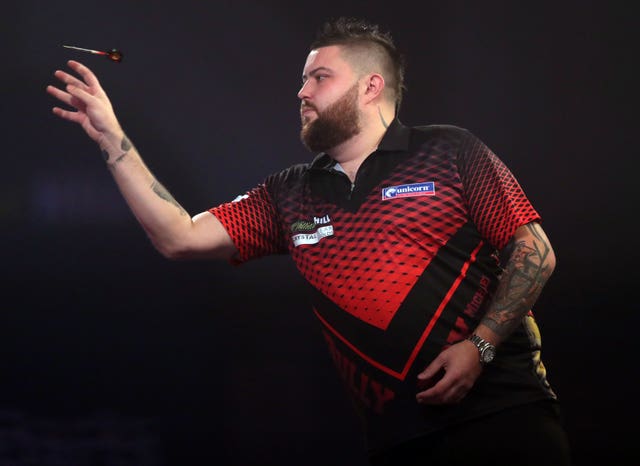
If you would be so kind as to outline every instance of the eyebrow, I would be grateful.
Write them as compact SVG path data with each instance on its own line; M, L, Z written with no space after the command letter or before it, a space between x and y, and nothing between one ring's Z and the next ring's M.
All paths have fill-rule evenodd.
M309 76L313 76L319 72L322 71L326 71L331 73L332 71L329 67L320 66L312 70L308 73L308 75L304 74L302 75L302 79L303 83Z

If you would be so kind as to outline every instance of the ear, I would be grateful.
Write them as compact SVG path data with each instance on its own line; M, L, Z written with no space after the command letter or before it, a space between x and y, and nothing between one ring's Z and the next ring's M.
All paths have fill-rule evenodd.
M364 81L366 88L363 96L366 102L372 101L378 98L381 94L385 86L384 78L379 74L376 73L366 76Z

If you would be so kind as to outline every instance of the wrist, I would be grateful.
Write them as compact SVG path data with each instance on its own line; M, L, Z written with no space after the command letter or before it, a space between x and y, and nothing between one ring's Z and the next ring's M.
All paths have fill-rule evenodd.
M471 334L467 339L475 346L478 351L481 364L485 365L493 361L496 352L496 348L493 344L476 334Z
M131 145L125 133L121 130L111 133L104 133L98 142L101 152L106 163L112 164L124 155L131 149Z

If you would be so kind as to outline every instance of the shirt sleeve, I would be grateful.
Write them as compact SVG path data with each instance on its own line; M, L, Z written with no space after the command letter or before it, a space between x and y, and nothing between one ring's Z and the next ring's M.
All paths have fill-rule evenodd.
M239 253L231 259L231 264L238 265L251 259L273 254L286 254L289 250L282 234L277 214L268 192L264 184L261 184L230 202L223 203L209 210L223 225L232 239Z
M533 221L538 221L542 218L532 205L515 177L505 164L482 142L470 132L461 145L458 157L458 165L472 219L481 234L490 241L493 246L500 250L504 248L519 227Z

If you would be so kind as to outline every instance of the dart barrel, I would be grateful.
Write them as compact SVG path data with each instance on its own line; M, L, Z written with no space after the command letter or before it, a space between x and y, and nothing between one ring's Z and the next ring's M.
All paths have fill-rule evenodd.
M108 58L112 61L117 62L121 62L123 58L123 53L116 49L111 49L107 54Z

